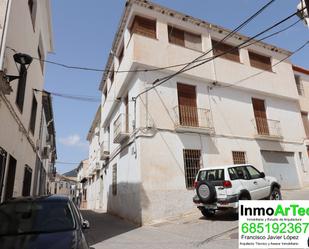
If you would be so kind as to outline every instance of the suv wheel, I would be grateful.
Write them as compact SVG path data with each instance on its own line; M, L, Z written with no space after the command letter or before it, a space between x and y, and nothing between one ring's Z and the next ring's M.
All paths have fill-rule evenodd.
M280 191L281 190L276 187L274 187L271 192L269 199L272 200L282 200L282 196Z
M203 208L200 209L200 210L204 217L211 217L215 215L215 210L213 210L207 209L203 207Z

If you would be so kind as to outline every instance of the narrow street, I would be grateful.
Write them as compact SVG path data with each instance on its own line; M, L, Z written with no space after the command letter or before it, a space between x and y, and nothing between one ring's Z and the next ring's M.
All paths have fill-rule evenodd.
M233 248L238 248L238 220L234 215L227 213L218 213L214 218L208 219L204 218L198 210L185 216L172 218L158 223L141 227L138 227L128 222L105 213L98 213L91 211L86 210L82 211L84 218L89 220L91 228L86 231L86 237L91 247L95 249L119 249L123 248L130 249L142 248L157 249L162 249L166 248L170 249L193 248L212 248L216 249ZM300 199L304 200L309 199L309 188L299 190L283 191L283 199Z

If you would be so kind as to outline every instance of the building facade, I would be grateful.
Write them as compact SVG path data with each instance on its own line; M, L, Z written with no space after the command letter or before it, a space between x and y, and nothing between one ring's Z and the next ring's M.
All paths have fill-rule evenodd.
M90 177L89 176L88 168L89 166L88 159L81 161L78 167L77 168L77 188L78 206L79 204L80 208L87 209L88 207L88 194L87 196L88 188L88 181Z
M54 145L48 146L52 149L48 155L40 150L46 148L45 144L51 142L46 140L51 121L43 108L44 102L44 97L42 93L44 82L44 60L49 52L53 52L53 39L52 34L50 0L39 1L35 0L9 1L1 1L0 16L1 27L0 68L0 117L1 121L0 138L0 191L1 201L17 196L37 195L47 193L47 182L56 154ZM46 162L47 158L51 162Z
M262 42L257 42L247 47L233 49L248 38L238 33L222 43L218 41L231 32L226 29L147 1L129 0L126 5L112 48L100 86L102 92L101 115L99 142L103 167L100 171L103 179L102 207L113 213L140 224L144 224L160 218L187 212L194 208L192 203L194 178L199 169L217 165L249 163L265 173L276 177L284 189L296 189L308 185L308 155L303 141L305 133L299 106L299 99L291 63L287 60L277 63L292 54L288 51ZM174 65L185 64L208 52L203 58L219 57L200 66L172 78L154 88L159 79L167 77L183 67Z

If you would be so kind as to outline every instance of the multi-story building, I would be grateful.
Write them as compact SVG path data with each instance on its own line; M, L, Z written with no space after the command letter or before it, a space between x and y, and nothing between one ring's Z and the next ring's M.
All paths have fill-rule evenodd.
M89 143L89 155L88 162L89 166L87 171L88 183L87 187L88 191L87 208L90 209L102 209L103 183L103 174L101 170L102 168L102 162L100 152L101 154L100 147L100 143L99 139L100 135L101 110L101 104L98 108L90 129L87 136L87 140Z
M72 200L76 201L77 193L77 181L76 177L68 177L63 175L57 174L56 174L53 180L50 185L51 193L51 194L60 195L64 195L70 197Z
M108 211L141 224L160 218L185 212L193 208L192 202L194 178L199 168L217 165L249 163L269 175L277 177L283 189L296 189L308 184L308 158L303 141L305 134L299 107L299 99L291 63L287 60L277 63L292 54L288 51L260 41L245 48L232 49L249 38L240 34L234 34L223 43L218 41L231 32L226 29L147 1L128 0L116 34L100 87L102 94L102 107L99 143L102 151L109 155L104 161L103 176L103 205ZM160 78L168 76L182 68L182 66L170 66L188 63L212 49L204 58L220 55L218 58L172 78L154 88Z
M309 115L308 117L309 109L309 70L295 65L294 64L293 68L295 76L295 79L297 90L299 97L299 101L301 114L305 131L304 143L307 149L307 153L309 157ZM304 160L302 160L302 170L307 173L308 169L305 166Z
M51 171L46 168L50 165L44 161L48 156L52 165L56 154L54 148L51 149L49 155L44 154L40 149L46 149L45 145L47 136L46 129L54 134L54 130L49 129L53 125L49 115L43 107L45 101L42 93L44 80L44 60L49 52L53 51L53 42L51 22L50 0L25 0L17 1L8 0L1 1L0 12L0 35L1 39L0 50L0 117L1 121L0 138L0 201L15 196L46 193L48 177L45 175Z

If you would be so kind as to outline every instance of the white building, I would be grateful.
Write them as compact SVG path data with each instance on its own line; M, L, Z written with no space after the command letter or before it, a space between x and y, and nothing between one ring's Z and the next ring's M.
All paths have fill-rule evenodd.
M46 162L47 156L51 161L47 163L52 163L56 155L55 150L50 150L49 155L42 156L42 151L46 146L44 141L47 137L46 131L47 127L51 123L43 109L43 104L44 98L42 92L44 80L44 60L49 52L53 51L53 39L52 34L50 0L23 0L17 1L5 0L0 3L0 35L1 39L0 50L0 119L1 123L0 136L0 201L16 196L45 193L47 192L47 183L49 170ZM20 66L24 62L20 59L16 64L13 56L20 53L28 54L29 63L32 57L42 59L40 60L34 59L30 65ZM1 76L5 76L12 81L9 83ZM15 76L20 76L20 79L14 79L8 75ZM39 185L44 182L44 186ZM37 88L39 91L32 90Z
M100 157L100 134L101 112L101 106L99 106L92 124L87 136L87 140L89 141L89 156L88 160L89 166L87 170L87 174L88 184L87 189L88 193L87 206L88 209L103 209L102 203L103 199L102 200L103 194L103 182L102 161Z
M88 183L89 176L88 169L89 166L88 159L81 161L78 167L77 168L77 187L78 205L82 208L87 209L88 207L87 199L88 199L87 195Z
M101 158L105 158L102 171L103 179L102 207L110 212L142 224L160 218L185 212L194 208L192 203L194 178L199 168L234 163L250 163L267 174L277 177L283 189L296 189L308 184L308 158L303 141L305 134L298 102L299 98L296 87L291 63L286 61L274 66L279 61L291 54L289 51L262 42L237 50L230 49L249 38L239 34L234 35L224 43L217 43L231 31L147 1L129 0L126 5L112 48L106 67L109 72L104 74L100 87L102 94L102 107L100 133ZM168 76L182 67L168 67L189 62L214 47L214 49L206 58L226 52L226 54L201 66L172 78L163 84L143 94L139 94L152 87L156 79ZM137 70L137 72L122 73L129 70ZM146 71L152 69L161 69L156 71Z

